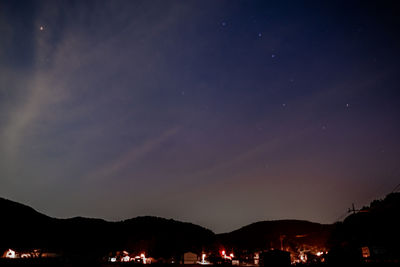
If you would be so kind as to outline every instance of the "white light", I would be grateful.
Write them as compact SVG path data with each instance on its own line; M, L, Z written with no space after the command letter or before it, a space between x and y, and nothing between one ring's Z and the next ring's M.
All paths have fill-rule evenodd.
M144 253L141 253L140 256L136 256L135 258L140 259L142 259L143 264L146 264L147 260Z
M129 262L130 261L130 257L129 256L125 256L120 260L123 262Z
M6 254L6 258L16 258L16 256L15 251L14 251L10 249L9 249Z
M114 257L112 258L110 258L111 263L112 262L116 262L116 258Z

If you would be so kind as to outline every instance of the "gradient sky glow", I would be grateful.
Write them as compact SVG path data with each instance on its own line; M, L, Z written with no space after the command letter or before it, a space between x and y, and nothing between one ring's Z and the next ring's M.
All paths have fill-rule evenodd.
M80 216L119 220L144 215L152 215L197 223L216 232L230 231L255 221L287 218L329 223L336 221L354 203L359 207L387 193L399 183L400 135L400 8L390 2L346 1L170 1L0 1L0 196L27 204L48 215L62 218Z

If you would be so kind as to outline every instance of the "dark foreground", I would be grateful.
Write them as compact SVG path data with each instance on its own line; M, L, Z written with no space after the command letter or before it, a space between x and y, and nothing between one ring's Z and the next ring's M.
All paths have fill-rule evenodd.
M143 264L131 263L108 263L79 261L67 262L61 259L0 259L0 266L93 266L108 267L131 266L135 266L139 267ZM351 264L344 262L343 263L329 264L325 263L317 264L306 264L290 265L293 266L304 266L327 267L353 266L360 267L381 267L379 266L395 267L399 266L400 267L400 263L386 263L382 262L378 263L367 263ZM204 265L193 265L171 264L149 264L149 266L156 267L200 267ZM211 267L217 266L222 267L232 266L230 265L205 265ZM267 267L285 266L287 265L264 265Z

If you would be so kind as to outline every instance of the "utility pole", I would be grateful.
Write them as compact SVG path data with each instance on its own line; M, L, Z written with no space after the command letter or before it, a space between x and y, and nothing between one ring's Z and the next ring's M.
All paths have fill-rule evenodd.
M286 236L287 235L280 235L280 245L281 249L280 247L281 251L285 250L283 248L283 241Z
M356 210L353 202L352 204L352 208L350 208L348 209L348 213L354 212L352 213L354 214L360 210Z

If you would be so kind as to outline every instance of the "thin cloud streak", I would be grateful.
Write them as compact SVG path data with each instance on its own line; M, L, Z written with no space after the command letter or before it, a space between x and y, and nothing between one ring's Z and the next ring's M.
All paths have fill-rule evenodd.
M132 148L118 158L111 160L103 166L86 175L83 179L84 182L91 182L93 181L98 182L106 178L114 177L114 178L118 176L118 173L131 164L132 164L137 160L149 154L159 148L161 144L179 133L181 127L174 127L165 131L158 136L152 139L147 140L141 145L137 147Z

